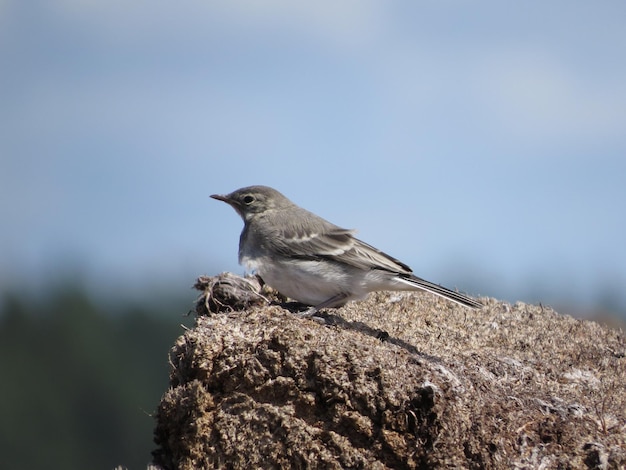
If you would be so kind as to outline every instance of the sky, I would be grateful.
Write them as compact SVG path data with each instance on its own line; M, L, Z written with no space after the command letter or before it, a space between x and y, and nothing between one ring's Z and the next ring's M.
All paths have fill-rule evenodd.
M178 2L58 0L0 0L0 291L22 286L39 289L74 275L89 288L116 297L163 287L187 292L197 275L244 271L237 263L237 245L242 222L231 208L208 197L253 184L271 185L300 205L341 226L359 230L357 236L410 265L418 276L473 294L505 299L591 307L599 303L626 304L626 209L626 27L626 3L619 1L591 2L572 0L509 2L347 0L343 2L237 1L219 2L196 0Z

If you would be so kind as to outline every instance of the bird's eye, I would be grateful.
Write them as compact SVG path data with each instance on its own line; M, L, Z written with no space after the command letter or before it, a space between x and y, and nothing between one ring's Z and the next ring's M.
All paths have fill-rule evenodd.
M250 204L253 202L254 202L255 198L254 197L250 195L246 195L243 199L243 201L244 203L249 205Z

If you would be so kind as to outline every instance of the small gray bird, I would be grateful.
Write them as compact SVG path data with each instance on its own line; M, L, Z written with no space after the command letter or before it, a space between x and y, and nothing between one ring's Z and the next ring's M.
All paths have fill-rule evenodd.
M323 308L343 306L347 301L363 299L369 292L386 290L399 291L424 290L471 308L480 308L483 304L467 296L414 276L409 266L354 237L354 231L339 227L296 205L275 189L264 186L251 186L239 189L227 195L211 195L212 198L226 202L234 208L244 221L244 227L240 237L239 262L249 270L257 273L269 285L288 297L313 307L308 313L314 313Z

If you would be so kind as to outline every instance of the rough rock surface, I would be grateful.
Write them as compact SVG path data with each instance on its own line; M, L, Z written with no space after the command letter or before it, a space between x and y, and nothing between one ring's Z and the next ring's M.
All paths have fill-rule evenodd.
M154 464L166 469L251 468L622 468L626 467L626 339L623 332L558 314L549 308L519 303L512 305L484 298L485 308L474 312L425 293L379 293L326 314L327 325L301 316L278 305L246 305L244 310L198 316L195 327L185 332L171 349L171 386L162 399L156 417ZM214 295L202 281L197 287L207 289L204 297ZM199 307L211 303L199 300Z

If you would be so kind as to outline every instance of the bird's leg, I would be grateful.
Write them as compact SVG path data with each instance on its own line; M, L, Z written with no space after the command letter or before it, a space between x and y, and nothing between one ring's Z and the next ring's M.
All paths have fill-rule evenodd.
M305 311L300 314L304 317L312 317L322 309L329 307L332 307L338 304L341 304L343 300L344 300L350 296L345 293L340 293L312 307Z

